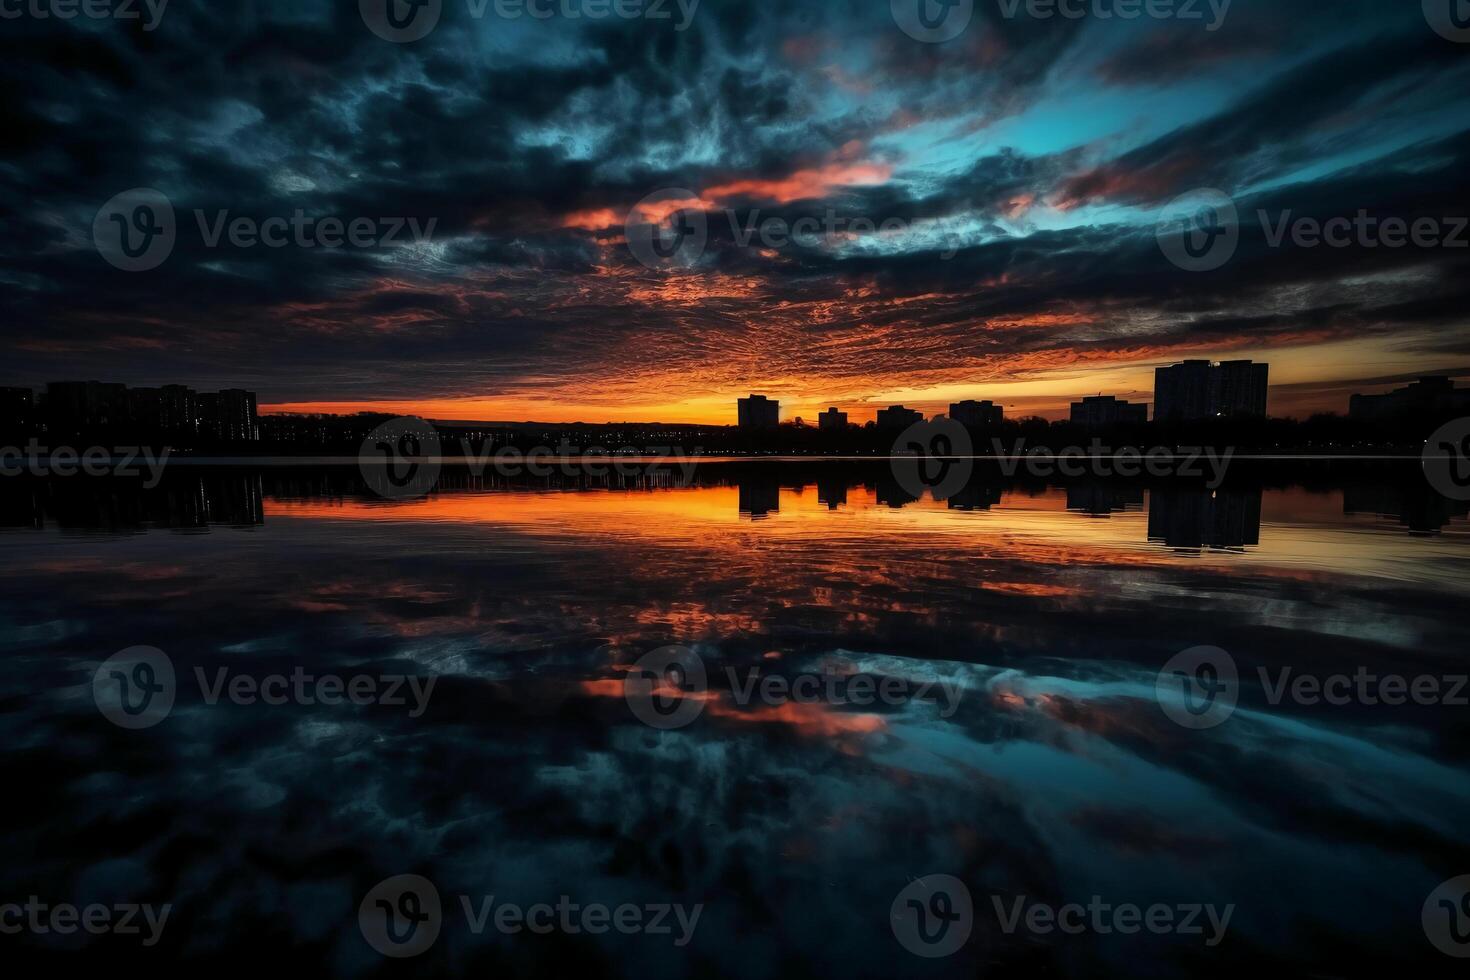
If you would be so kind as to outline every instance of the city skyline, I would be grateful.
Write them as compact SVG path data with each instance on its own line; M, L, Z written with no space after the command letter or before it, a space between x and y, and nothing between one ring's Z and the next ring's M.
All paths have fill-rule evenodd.
M475 425L637 425L733 427L749 431L769 430L795 421L824 431L875 424L881 429L943 416L977 429L1009 419L1038 417L1050 421L1068 421L1090 427L1158 421L1190 422L1213 417L1235 416L1289 418L1269 412L1268 364L1245 361L1217 361L1192 359L1156 369L1149 402L1134 402L1116 393L1100 393L1069 402L1068 412L1059 417L1007 415L1004 406L991 400L963 399L932 413L899 403L871 406L873 418L863 419L848 406L829 405L812 419L782 409L782 401L756 391L736 400L735 421L696 422L680 419L555 420L551 419L447 419L413 414L433 422ZM49 395L51 417L104 419L122 403L138 418L153 417L161 430L188 428L192 419L214 418L221 432L242 433L253 429L259 417L391 415L362 409L354 412L273 412L258 404L257 392L227 387L217 392L198 391L187 385L134 386L94 380L49 382L40 387L0 385L0 412L7 421L36 414ZM1321 413L1362 420L1390 418L1417 410L1470 410L1470 389L1455 387L1453 375L1429 375L1412 378L1407 385L1374 386L1388 390L1351 393L1345 410Z

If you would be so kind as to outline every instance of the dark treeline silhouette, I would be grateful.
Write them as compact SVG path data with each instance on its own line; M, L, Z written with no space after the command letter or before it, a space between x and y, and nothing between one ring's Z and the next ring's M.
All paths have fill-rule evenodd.
M759 428L671 423L490 423L433 421L443 456L488 458L497 453L700 455L879 456L908 452L943 455L1001 456L1027 452L1209 447L1255 453L1364 454L1388 452L1418 454L1428 435L1461 412L1443 401L1411 403L1411 411L1316 416L1302 420L1238 416L1188 420L1136 421L1097 426L1030 417L972 426L932 421L916 431L907 425L918 413L903 416L905 425L849 424L819 427L792 422ZM387 414L254 416L254 394L230 390L213 395L171 385L183 407L173 412L166 396L159 411L80 409L30 400L26 389L2 389L15 396L0 398L0 446L42 453L57 447L145 447L193 456L357 456L376 429L396 418ZM156 389L126 390L111 401L134 408L139 395ZM103 393L123 386L93 385ZM105 409L111 402L94 393Z

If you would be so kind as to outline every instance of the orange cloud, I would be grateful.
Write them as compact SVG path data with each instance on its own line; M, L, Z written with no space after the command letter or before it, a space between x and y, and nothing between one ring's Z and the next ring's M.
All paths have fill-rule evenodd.
M773 201L780 204L825 197L834 189L839 187L883 184L891 178L893 167L883 163L833 162L820 167L803 169L781 178L737 180L709 188L705 195L714 199L749 198Z

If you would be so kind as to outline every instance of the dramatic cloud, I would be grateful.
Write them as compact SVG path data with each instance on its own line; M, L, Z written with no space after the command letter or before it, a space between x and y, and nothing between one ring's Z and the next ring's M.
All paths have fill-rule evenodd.
M1285 412L1343 407L1353 384L1463 366L1467 248L1353 239L1342 247L1271 241L1281 222L1357 217L1434 221L1446 236L1468 209L1470 49L1435 35L1415 4L1344 3L1327 19L1314 4L1238 0L1215 31L1200 22L1012 17L984 2L959 38L922 44L898 29L886 2L700 3L690 19L556 17L506 19L453 1L427 38L397 45L374 35L352 1L168 6L160 22L22 17L3 22L0 307L10 344L0 383L37 385L70 377L253 386L271 406L394 406L447 416L730 421L732 397L754 388L782 397L788 416L840 401L861 419L887 399L929 407L969 393L1052 414L1072 395L1102 389L1146 393L1152 366L1176 357L1234 354L1271 359ZM1200 187L1232 196L1242 225L1238 251L1221 268L1199 274L1171 266L1154 237L1165 204ZM129 188L156 188L173 205L177 232L167 259L147 272L113 268L93 242L99 208ZM629 215L680 226L698 211L706 234L669 267L646 267L624 236Z

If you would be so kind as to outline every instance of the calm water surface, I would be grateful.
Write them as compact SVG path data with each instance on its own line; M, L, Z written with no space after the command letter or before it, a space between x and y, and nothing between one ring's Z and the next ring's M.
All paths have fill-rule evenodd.
M1469 707L1273 704L1258 672L1463 675L1470 544L1466 514L1405 474L1334 475L1278 485L974 484L953 501L912 500L876 474L775 465L702 469L692 487L661 479L633 487L465 486L412 502L379 501L343 472L187 473L151 492L66 481L7 485L0 583L5 784L18 791L0 814L0 893L75 902L172 902L173 918L153 956L233 973L285 964L317 973L689 976L1200 976L1268 965L1298 975L1368 976L1418 961L1420 975L1449 975L1421 928L1421 906L1438 883L1470 871ZM475 934L457 909L460 894L518 903L703 904L694 936ZM1199 936L1006 933L992 901L1233 904L1226 938L1211 948ZM435 677L427 706L208 703L194 676L285 674ZM358 927L358 902L382 879L407 872L432 879L447 905L442 937L418 960L389 962L368 948ZM98 713L91 680L102 660L137 644L166 651L181 677L173 712L153 728L125 732ZM1217 728L1196 731L1171 722L1155 696L1159 668L1178 652L1203 644L1228 650L1242 673L1239 709ZM964 880L975 902L972 939L947 960L915 958L894 937L890 906L909 882L939 873ZM667 731L640 723L623 696L632 663L670 643L696 651L711 682L692 723ZM826 700L740 703L730 678L869 675L940 693L863 706ZM144 958L135 941L51 936L8 949L18 964L60 948L99 964Z

